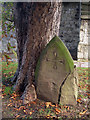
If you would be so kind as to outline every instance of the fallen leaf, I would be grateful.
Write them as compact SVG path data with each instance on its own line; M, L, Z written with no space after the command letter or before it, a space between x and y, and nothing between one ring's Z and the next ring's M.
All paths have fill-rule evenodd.
M11 94L15 97L19 96L15 93Z
M12 106L12 103L11 103L6 106Z
M87 111L86 109L84 112L80 112L79 115L84 115Z
M32 106L30 104L27 106Z
M65 106L65 109L66 107L68 111L69 110L69 106Z
M27 114L27 111L26 110L22 110L25 111L23 112Z
M2 97L3 98L4 98L3 94Z
M85 93L89 96L90 96L90 93Z
M13 37L13 35L9 36L12 37Z
M45 116L48 118L51 116L49 115Z
M56 106L57 107L59 107L57 103Z
M25 112L26 112L26 110L22 110Z
M55 107L55 105L50 104L50 106Z
M69 110L69 105L67 109Z
M47 108L49 107L50 104L51 106L51 102L47 102L45 103Z
M62 110L60 110L56 108L55 107L55 111L58 113L62 112L60 111Z
M31 115L32 113L33 112L28 113Z
M16 99L13 95L11 98L15 100Z
M82 102L80 100L82 99L77 99L77 102L80 103Z
M5 36L6 37L7 37L6 33Z
M17 108L12 108L15 110L17 110Z
M25 109L25 106L21 106L21 108L20 106L18 110Z
M20 117L20 115L17 115L16 118Z
M35 104L37 103L33 101L30 103Z
M67 106L64 107L67 108Z

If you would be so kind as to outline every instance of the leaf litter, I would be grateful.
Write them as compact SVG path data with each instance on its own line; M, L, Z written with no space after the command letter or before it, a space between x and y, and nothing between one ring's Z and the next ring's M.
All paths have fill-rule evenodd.
M30 104L24 105L23 104L22 100L21 100L19 95L17 95L14 91L10 93L9 89L7 94L4 92L7 86L6 87L6 83L2 88L2 106L3 110L2 114L3 118L41 118L39 117L48 118L60 118L64 119L69 118L67 119L71 118L80 119L78 118L82 119L89 120L90 115L89 110L89 102L88 97L90 97L90 92L89 94L87 85L88 81L88 77L87 74L88 70L86 69L80 69L82 68L78 69L79 81L79 95L77 100L77 104L78 105L74 106L57 104L53 104L50 102L45 102L41 100L37 99L35 101L28 103ZM11 87L11 85L10 85L7 87Z

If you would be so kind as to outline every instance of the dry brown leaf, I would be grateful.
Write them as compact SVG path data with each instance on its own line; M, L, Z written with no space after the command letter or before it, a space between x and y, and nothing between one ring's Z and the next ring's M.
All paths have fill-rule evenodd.
M28 113L31 115L32 113L33 112Z
M77 99L77 102L80 103L81 103L80 99Z
M25 112L26 112L26 110L22 110Z
M19 95L15 93L11 94L15 97L19 96Z
M15 100L16 99L13 95L11 98Z
M30 106L31 106L31 104L27 105Z
M79 115L84 115L87 111L86 109L84 112L80 112Z
M16 118L20 117L20 115L17 115Z
M67 109L69 110L69 105Z
M6 106L12 106L12 103L11 103Z
M60 111L62 110L60 110L56 108L55 107L55 111L58 113L62 112Z
M30 102L33 104L36 104L36 102L34 101Z
M25 109L25 106L20 106L18 110Z
M67 106L64 107L67 108Z
M69 106L65 106L65 109L66 107L68 111L69 110Z
M51 102L47 102L45 103L47 108L49 107L50 104L51 106Z
M55 107L55 105L50 104L50 106Z
M58 107L58 104L56 104L56 107Z
M3 94L2 97L3 98L4 98Z
M45 116L48 118L50 118L50 115Z
M27 114L27 111L26 110L22 110L25 111L23 112Z

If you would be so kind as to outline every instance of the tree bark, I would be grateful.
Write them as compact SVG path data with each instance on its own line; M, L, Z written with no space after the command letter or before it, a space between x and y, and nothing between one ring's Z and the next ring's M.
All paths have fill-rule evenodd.
M61 11L61 2L55 2L49 3L51 2L33 3L34 2L26 3L21 3L17 2L19 3L15 3L15 15L15 19L16 33L18 48L17 52L18 56L18 67L16 72L13 78L13 82L16 82L14 87L16 92L20 93L22 95L23 101L25 104L31 101L36 99L35 84L35 79L34 74L37 62L41 52L43 49L52 38L56 35L58 36L59 32L60 21Z

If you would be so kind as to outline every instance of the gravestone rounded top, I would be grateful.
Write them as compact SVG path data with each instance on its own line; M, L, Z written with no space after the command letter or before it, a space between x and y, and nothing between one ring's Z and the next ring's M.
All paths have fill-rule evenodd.
M60 87L65 79L74 69L74 65L73 60L68 50L64 44L60 39L59 37L55 36L49 43L42 52L38 61L35 73L36 84L37 88L37 95L38 97L47 101L51 101L55 103L57 103L58 102L59 92Z

